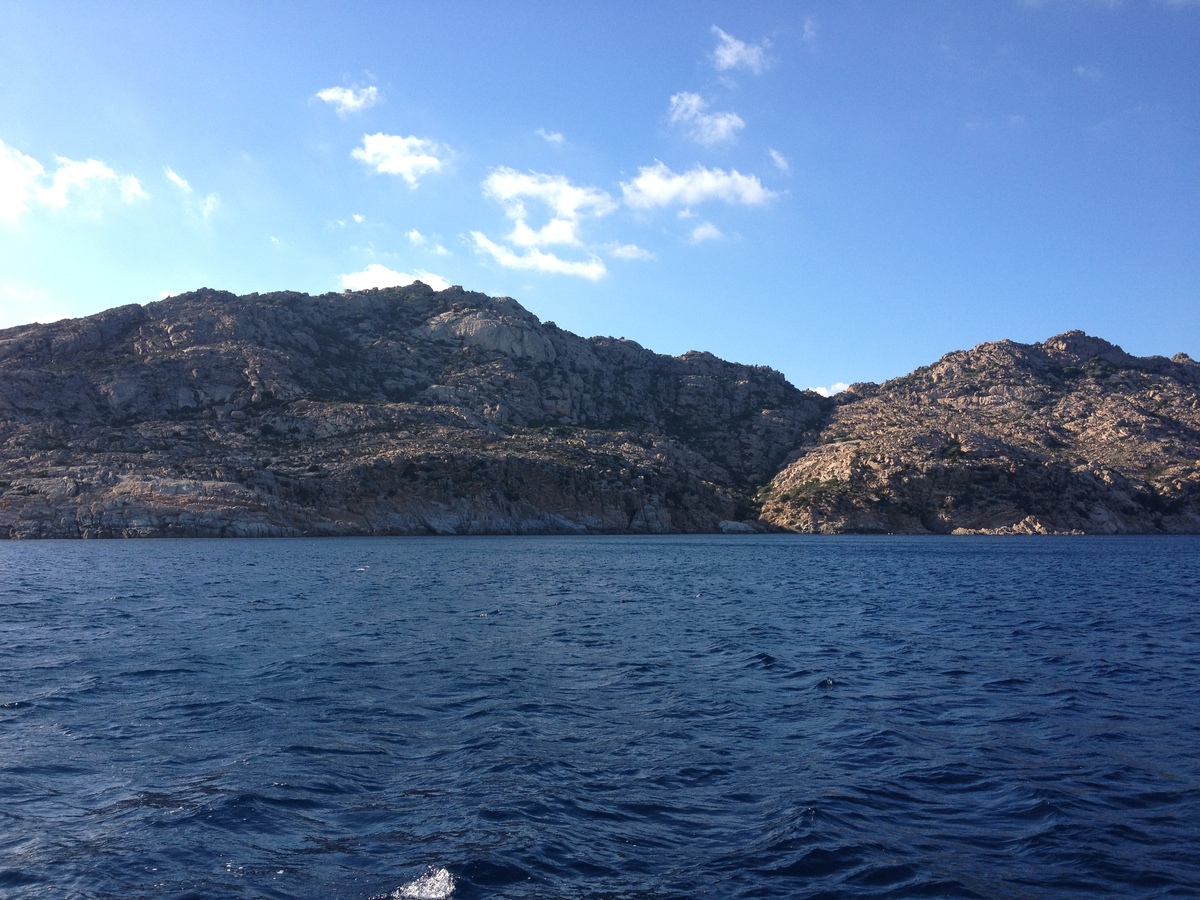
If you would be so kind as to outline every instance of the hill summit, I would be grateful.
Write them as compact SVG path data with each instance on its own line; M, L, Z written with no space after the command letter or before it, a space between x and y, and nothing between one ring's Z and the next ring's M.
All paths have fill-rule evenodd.
M1200 532L1200 366L1186 356L1135 358L1106 342L1074 331L1031 346L1002 341L947 355L933 365L882 385L860 384L832 400L796 388L774 369L725 362L706 352L664 357L625 339L578 337L534 316L515 301L452 288L437 292L420 282L401 288L313 296L292 292L240 296L208 289L79 319L0 330L0 537L59 537L517 533L818 532Z

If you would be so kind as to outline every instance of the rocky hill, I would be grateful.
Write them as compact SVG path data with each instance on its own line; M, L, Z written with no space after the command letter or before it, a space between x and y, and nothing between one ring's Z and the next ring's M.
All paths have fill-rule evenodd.
M935 364L881 385L856 385L843 395L815 444L793 459L761 493L764 519L787 529L805 532L1006 533L1119 533L1200 532L1200 365L1186 356L1137 358L1108 343L1076 331L1031 346L1003 341L949 354Z
M811 532L1200 532L1200 366L1185 356L1141 359L1075 331L1036 345L985 344L883 385L857 385L833 401L797 389L771 369L725 362L705 352L665 357L624 339L582 338L540 321L514 301L453 289L437 292L419 283L404 288L315 296L288 292L240 297L206 289L144 306L130 305L87 318L0 331L0 537L481 533L629 533L788 530Z
M151 304L126 306L84 319L0 331L0 537L712 531L749 529L758 518L752 491L772 477L793 449L813 439L830 405L817 395L799 391L772 369L727 363L705 352L665 357L624 339L581 338L539 320L514 301L451 289L437 293L420 283L407 288L317 296L288 293L241 296L206 289Z

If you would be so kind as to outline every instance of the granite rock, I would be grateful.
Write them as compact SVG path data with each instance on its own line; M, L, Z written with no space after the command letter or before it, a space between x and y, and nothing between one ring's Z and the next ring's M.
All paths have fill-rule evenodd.
M857 532L1038 534L1059 533L1194 533L1200 531L1200 366L1186 356L1137 358L1106 341L1074 331L1031 345L1002 341L948 354L935 364L880 385L856 385L838 399L838 405L814 444L801 450L761 493L763 519L787 530L823 533Z
M404 288L312 296L290 292L242 296L205 289L144 306L126 306L83 319L0 331L0 537L527 533L716 532L730 523L761 529L752 493L818 427L830 404L814 394L799 391L772 369L728 363L704 352L668 358L619 338L582 338L540 321L515 301L454 289L437 292L420 283Z

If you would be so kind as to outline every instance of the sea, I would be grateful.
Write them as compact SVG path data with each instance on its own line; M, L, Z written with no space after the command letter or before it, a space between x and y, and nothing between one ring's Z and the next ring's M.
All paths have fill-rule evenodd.
M1017 898L1200 897L1200 537L952 537L752 536L502 537L0 542L0 898L605 898Z

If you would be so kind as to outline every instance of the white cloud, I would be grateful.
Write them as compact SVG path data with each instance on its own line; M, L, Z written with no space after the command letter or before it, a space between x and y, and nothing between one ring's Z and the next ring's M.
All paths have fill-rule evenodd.
M54 209L63 209L71 203L72 198L82 194L94 199L105 185L115 186L123 202L128 203L148 199L148 195L134 175L119 175L107 165L97 160L76 161L63 157L56 157L57 168L50 174L38 160L24 154L0 141L0 220L13 224L36 203Z
M445 256L451 255L449 251L442 245L438 243L431 245L428 239L418 229L411 229L406 235L410 243L414 246L429 250L435 254Z
M681 91L670 98L670 120L672 124L681 125L686 129L689 136L703 144L709 145L733 139L745 125L745 121L733 112L707 113L707 102L697 94Z
M149 195L144 190L141 186L139 181L134 175L130 175L121 177L119 183L122 199L126 202L132 202L136 200L149 199Z
M565 142L565 138L563 134L558 132L549 132L542 128L538 128L536 133L548 143L555 146L560 146Z
M675 204L687 206L709 200L721 200L725 202L744 205L761 205L778 195L764 187L756 176L698 166L681 174L674 173L661 161L652 166L641 167L637 177L631 181L621 183L625 201L630 206L636 208L650 208Z
M365 217L361 214L352 214L352 220L357 224L361 224L365 222Z
M733 37L714 24L710 30L719 40L713 56L717 70L724 71L737 68L745 68L757 75L761 73L767 66L766 50L769 46L769 42L765 40L760 45L750 45Z
M577 221L559 218L553 218L540 228L535 230L522 220L518 220L508 238L512 243L526 247L548 246L555 245L578 246L580 241L577 235Z
M182 190L186 194L192 193L192 187L188 181L168 166L165 169L165 174L168 179Z
M483 183L484 195L504 205L506 215L515 222L513 230L507 237L510 242L525 247L558 245L579 246L578 228L583 217L606 215L617 208L617 204L609 194L596 188L575 185L563 176L553 176L535 172L523 173L503 167L492 171ZM535 200L545 205L551 218L536 230L528 224L527 200Z
M497 244L478 231L471 233L477 249L488 253L497 263L506 268L572 275L594 281L601 280L608 272L602 260L594 256L585 261L574 261L564 260L553 254L532 248L519 255L511 249Z
M708 240L720 239L725 236L716 226L709 222L705 221L696 226L691 233L691 242L698 243Z
M803 38L806 42L810 42L816 38L818 31L818 27L816 21L811 17L807 17L804 23L803 34Z
M38 183L44 173L44 167L34 158L26 155L0 141L0 221L15 223L23 213L27 212L31 203L36 200L39 189Z
M609 255L618 259L631 260L651 260L655 258L653 253L645 249L633 244L624 244L622 245L613 245L608 248Z
M187 201L187 207L195 214L205 221L209 219L219 206L219 200L216 195L210 193L201 198ZM179 188L189 199L193 193L193 189L191 185L184 177L168 166L164 170L165 177Z
M821 386L811 387L807 389L817 393L825 397L829 397L842 392L849 388L849 384L842 382L836 382L827 387Z
M787 158L773 148L769 148L768 153L777 169L786 173L790 171L790 164Z
M61 157L56 157L59 167L53 174L51 185L40 192L39 201L51 207L60 209L67 206L69 192L73 189L82 190L87 188L89 183L111 181L115 181L118 177L114 171L106 165L94 159L89 159L82 162L74 161Z
M496 243L480 232L471 232L476 249L486 253L505 268L578 276L594 281L604 277L608 272L602 260L593 254L586 260L567 260L539 248L558 245L576 247L583 245L578 230L584 218L603 216L615 210L619 205L608 193L593 187L575 185L566 178L535 172L523 173L503 166L492 171L483 183L484 195L502 204L508 218L514 221L513 229L504 239L522 251ZM527 201L535 201L546 208L548 219L537 229L528 223Z
M516 219L525 219L524 199L536 199L545 204L555 218L575 221L587 214L604 215L616 209L617 205L610 195L594 187L583 187L572 184L567 178L534 172L522 173L510 168L502 167L492 171L483 183L485 195L502 203L510 217Z
M407 286L419 280L435 290L440 291L450 287L450 283L442 277L433 273L418 270L415 275L395 271L377 263L372 263L359 272L340 275L343 288L357 291L375 288L398 287Z
M370 86L359 91L352 88L333 87L322 90L315 94L317 98L335 107L338 115L344 117L352 113L357 113L374 105L378 98L378 91L376 87Z
M96 186L109 182L115 182L123 200L127 203L142 199L148 199L148 195L142 188L137 178L131 175L119 176L105 164L93 159L80 162L57 156L58 169L53 174L51 185L40 192L39 202L56 209L65 208L69 202L69 195L73 192L85 192Z
M418 184L418 179L425 174L438 172L442 168L447 151L435 142L413 136L404 137L378 133L363 136L363 146L353 150L351 155L381 173L399 175L414 189Z

